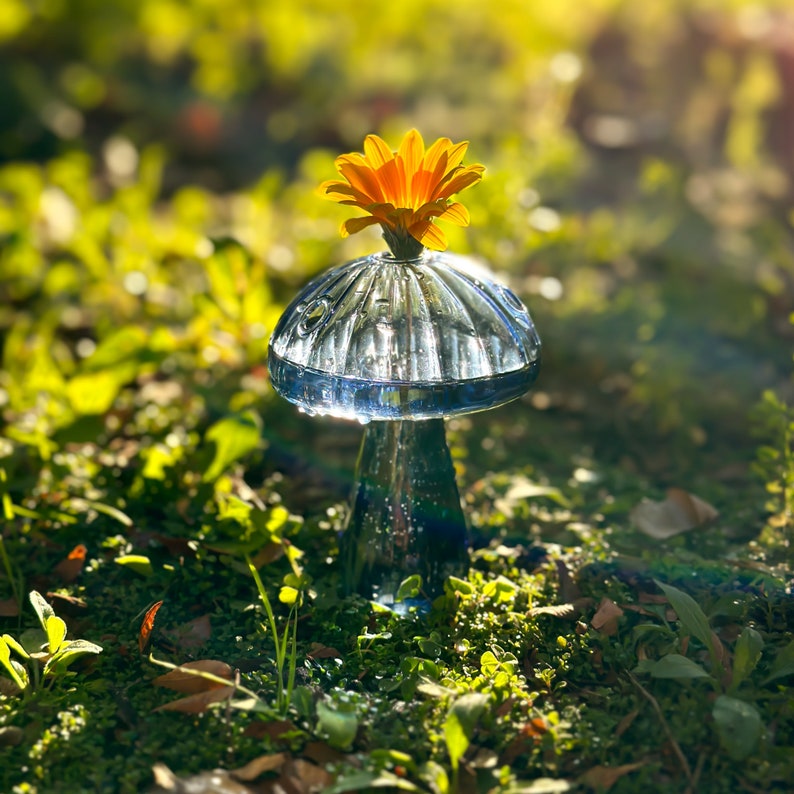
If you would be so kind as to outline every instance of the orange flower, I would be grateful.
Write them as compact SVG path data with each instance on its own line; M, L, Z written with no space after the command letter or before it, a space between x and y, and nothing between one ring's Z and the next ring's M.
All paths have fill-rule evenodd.
M478 164L463 167L461 163L469 142L454 144L447 138L440 138L426 150L419 131L411 130L404 137L397 152L393 152L381 138L375 135L368 135L364 142L364 154L352 153L339 156L334 164L345 181L326 181L319 188L330 199L365 210L370 216L348 219L342 224L341 233L344 238L377 222L383 229L384 236L395 258L411 258L417 256L424 246L436 250L445 250L447 246L446 236L433 222L436 218L462 226L469 225L469 213L461 203L450 201L451 196L480 181L485 167Z

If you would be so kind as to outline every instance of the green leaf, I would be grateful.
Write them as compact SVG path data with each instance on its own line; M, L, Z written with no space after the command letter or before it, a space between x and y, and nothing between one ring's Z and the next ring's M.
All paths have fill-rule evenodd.
M649 673L653 678L670 679L684 679L709 678L710 674L698 664L684 656L677 654L668 654L657 661L638 665L637 672Z
M37 615L42 628L46 633L46 624L49 617L55 616L54 610L46 600L41 595L41 594L34 590L30 592L29 599Z
M734 652L733 670L731 688L735 690L752 672L760 659L764 643L763 639L758 631L750 627L745 627L737 640Z
M63 644L67 631L66 623L59 617L53 615L47 618L45 629L47 636L49 653L53 655L57 653Z
M209 482L216 480L228 467L232 463L248 454L259 447L261 440L261 421L257 414L250 411L220 419L206 431L205 439L215 444L215 456L203 476L203 482Z
M467 596L473 594L474 590L473 586L467 581L451 575L445 583L445 589L449 595L453 595L457 593L463 596Z
M735 760L741 760L753 753L758 745L761 735L763 726L759 712L753 704L725 695L720 695L715 701L712 712L721 744L731 758Z
M353 712L344 711L334 707L326 701L320 700L317 704L318 727L327 735L329 744L333 747L342 750L348 749L352 743L358 730L359 722L357 715Z
M45 631L38 628L33 628L24 630L19 638L19 642L24 648L29 657L36 658L45 658L49 656L48 647L48 639Z
M770 675L761 683L765 685L775 680L789 676L794 674L794 639L778 653L772 665Z
M481 693L469 693L463 695L453 702L448 712L444 727L444 733L451 764L453 770L457 770L459 763L469 746L477 723L484 711L489 701L488 695Z
M498 659L492 651L486 651L481 655L480 660L481 670L484 675L493 675L498 671L500 664Z
M74 411L79 415L101 415L106 413L112 406L122 386L134 377L135 372L134 367L124 366L102 371L81 373L73 376L66 386L66 395Z
M27 685L27 672L18 664L11 660L10 649L3 636L0 640L0 664L6 669L17 686L21 689L25 689ZM24 675L20 674L20 669Z
M674 587L655 580L656 584L661 588L676 613L685 632L694 636L708 649L715 672L722 668L713 645L715 641L706 615L694 599L688 594Z
M290 606L291 606L297 602L300 594L299 589L289 586L282 586L279 592L279 596L278 597L280 602Z
M100 646L84 640L76 640L63 644L58 652L53 657L49 659L44 668L44 675L58 675L63 674L66 670L75 660L84 655L89 654L100 654L104 649Z
M116 564L129 569L143 576L148 577L153 575L153 568L150 560L147 556L141 555L122 555L113 560Z
M413 574L402 581L399 586L395 599L396 602L400 602L406 599L410 599L418 597L420 593L422 585L422 577L418 574Z
M2 640L5 641L9 648L25 659L29 659L30 658L29 654L25 648L11 636L7 634L3 634Z

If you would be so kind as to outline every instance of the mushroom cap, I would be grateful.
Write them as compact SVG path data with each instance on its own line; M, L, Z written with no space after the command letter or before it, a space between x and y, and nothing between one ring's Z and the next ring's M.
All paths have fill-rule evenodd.
M323 273L304 288L283 313L270 340L268 366L275 391L307 413L370 420L416 420L450 416L486 409L507 402L525 393L537 376L540 363L540 340L526 308L510 289L493 280L493 275L470 259L445 253L427 252L416 259L401 261L383 253L367 256Z

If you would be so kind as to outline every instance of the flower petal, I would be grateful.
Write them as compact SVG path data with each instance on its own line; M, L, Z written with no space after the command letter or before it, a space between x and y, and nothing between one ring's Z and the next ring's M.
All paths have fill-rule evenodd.
M434 198L446 198L467 188L481 180L484 169L482 165L474 165L463 168L460 168L447 182L437 188Z
M469 145L469 141L463 141L451 147L448 151L448 170L454 169L460 165L467 150Z
M360 191L370 198L370 203L381 201L383 197L379 181L374 171L366 164L359 164L355 162L347 161L339 163L338 167L340 172L350 184L351 186Z
M388 202L393 203L395 206L404 204L405 189L404 178L400 168L400 162L396 159L392 159L381 166L378 170L376 175L381 187L382 200Z
M366 158L372 168L376 170L394 159L394 154L390 148L383 139L376 135L369 135L365 137L364 146L364 150Z
M425 246L433 250L441 251L446 250L448 244L444 232L437 226L429 221L425 221L422 225L426 224L424 230L419 233L415 232L413 227L408 231Z
M422 168L431 172L435 170L440 160L443 158L445 165L448 159L448 150L454 146L449 138L438 138L427 150L424 157Z
M343 238L347 237L381 221L381 219L371 216L347 219L343 222L340 228L340 233Z
M326 181L319 186L318 191L326 198L345 204L352 204L360 206L364 208L372 202L370 197L346 183L337 181Z
M421 166L425 151L424 143L421 134L415 129L411 129L404 137L400 145L397 155L403 162L406 176L408 180L418 171Z
M470 222L470 216L468 211L465 206L458 202L452 202L443 213L438 216L438 220L447 221L459 226L468 226Z

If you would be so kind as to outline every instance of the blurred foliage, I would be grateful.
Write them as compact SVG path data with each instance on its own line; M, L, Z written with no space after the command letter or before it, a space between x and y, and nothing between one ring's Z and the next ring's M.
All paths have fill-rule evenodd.
M346 660L335 667L307 657L300 674L325 693L318 711L306 685L298 734L325 736L339 719L372 781L401 769L438 791L448 754L461 763L478 720L480 749L509 758L520 777L578 776L584 764L630 764L642 755L653 761L612 790L682 790L670 752L659 752L659 723L643 712L622 740L616 728L647 700L617 675L636 666L639 647L687 656L668 620L627 612L618 640L595 633L585 619L560 625L553 611L528 621L527 609L573 599L571 575L586 599L637 600L651 575L693 590L728 647L735 627L764 633L764 653L751 684L768 732L739 770L719 755L713 730L691 714L711 714L713 705L699 689L652 685L691 764L702 763L701 791L737 790L744 780L764 791L791 778L792 729L786 665L773 662L793 619L782 580L790 579L792 347L794 336L794 20L788 3L700 0L644 4L607 0L547 3L410 0L391 6L363 0L185 0L0 0L0 492L2 507L0 603L34 587L91 604L85 632L105 647L89 686L92 718L104 724L105 744L85 730L84 690L60 691L26 711L0 693L0 725L25 733L2 783L15 786L24 774L49 791L63 775L88 774L84 787L98 790L111 769L119 791L141 790L153 759L195 771L211 768L231 744L245 761L262 751L238 720L226 728L208 718L184 742L173 743L168 715L148 715L158 696L136 686L146 670L129 658L141 612L163 595L174 623L213 614L213 652L239 664L249 685L266 691L275 681L256 634L254 595L234 553L259 553L266 587L280 587L300 557L317 588L297 629L303 659L314 641L340 645ZM317 183L334 176L333 159L374 130L393 142L414 125L426 136L471 140L471 160L487 164L486 179L467 198L472 227L450 232L451 250L482 256L526 299L544 339L543 371L534 391L511 406L449 423L450 443L471 517L475 567L468 583L457 581L429 627L400 622L336 599L333 557L359 433L354 425L303 417L272 395L264 365L269 335L286 301L315 272L382 247L375 231L341 240L337 225L347 213L315 195ZM654 545L630 526L628 512L642 498L672 484L692 490L718 506L721 520L706 530ZM89 547L81 576L66 580L55 568L76 542ZM482 767L479 777L509 791L512 773ZM14 614L0 618L13 633L30 620ZM426 727L426 748L407 729L418 720Z

